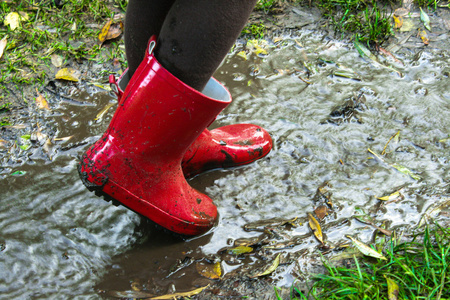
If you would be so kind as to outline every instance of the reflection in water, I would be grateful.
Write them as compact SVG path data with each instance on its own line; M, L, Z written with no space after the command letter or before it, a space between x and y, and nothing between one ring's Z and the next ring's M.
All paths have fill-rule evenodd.
M267 157L250 165L228 170L219 170L200 175L189 182L215 200L221 216L217 225L208 235L183 241L154 228L150 223L124 208L112 206L89 192L82 186L76 171L77 156L103 132L112 114L112 110L100 121L93 121L97 113L112 99L106 93L79 93L80 101L99 103L95 108L62 103L51 116L39 116L43 131L62 137L74 135L73 139L54 148L51 162L41 148L35 148L33 156L9 171L26 171L22 176L6 176L1 180L2 190L0 202L0 291L6 298L58 298L77 295L92 297L115 290L145 290L158 295L204 285L206 279L198 275L196 265L199 260L210 262L221 260L225 273L260 261L254 254L236 260L219 251L233 245L234 240L261 236L262 232L242 229L246 224L276 217L289 220L298 217L295 226L275 227L266 245L274 245L297 236L296 243L281 251L292 253L295 258L290 265L281 267L274 276L280 284L290 284L293 275L305 272L319 244L308 228L307 215L320 205L330 205L330 211L323 223L328 245L336 245L347 240L344 235L351 234L365 242L371 242L374 229L351 218L357 210L371 215L380 226L383 222L391 230L409 230L418 223L424 211L448 193L449 170L448 157L449 100L448 55L437 55L430 50L414 58L407 52L398 54L406 66L396 66L404 75L374 66L340 42L323 40L323 36L304 31L271 46L265 59L251 53L247 61L235 54L242 50L242 44L229 56L216 74L230 89L235 101L218 117L215 127L244 121L261 125L274 135L275 148ZM385 162L373 158L368 149L381 153L388 140L400 130L400 139L391 141L386 149ZM375 198L393 193L401 187L403 197L397 202L382 203ZM405 166L423 179L417 181L391 167L393 163ZM360 81L332 75L337 69L356 73ZM327 187L325 197L317 196L318 188ZM299 47L298 39L305 48Z

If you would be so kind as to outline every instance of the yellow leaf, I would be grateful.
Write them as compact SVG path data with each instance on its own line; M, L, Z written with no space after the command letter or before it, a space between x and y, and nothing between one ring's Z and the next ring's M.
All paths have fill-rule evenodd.
M401 28L403 24L403 18L402 16L398 16L398 17L394 15L393 14L393 18L395 23L394 28L397 29Z
M49 105L48 107L48 102L46 100L43 95L38 92L37 88L36 87L36 92L38 93L38 97L35 99L39 109L45 109L50 110Z
M424 44L427 45L429 44L429 41L428 36L425 30L419 28L418 30L418 34Z
M20 27L20 23L21 17L17 12L11 12L5 17L4 21L4 25L7 26L9 25L11 30L13 31L17 28Z
M190 297L195 295L198 294L209 286L208 284L207 286L199 288L189 292L186 292L171 294L149 298L152 300L170 300L183 297Z
M381 197L377 197L377 199L381 200L386 201L394 200L400 197L401 195L400 191L397 191L389 195Z
M245 51L241 51L236 55L244 59L245 60L247 60L247 58L248 60L247 55Z
M64 69L60 69L55 76L55 79L58 79L72 81L78 82L79 80L79 76L78 71L71 68L62 68Z
M102 118L103 118L103 117L110 108L116 104L117 103L111 102L109 102L96 116L94 120L98 120Z
M5 48L7 44L7 36L5 36L0 42L0 59L3 55L3 53Z
M370 247L359 241L355 239L350 236L346 236L350 239L351 239L353 243L357 248L360 252L367 256L368 256L384 260L388 260L384 256L376 251Z
M103 27L98 37L99 40L102 44L106 39L107 35L111 26L113 19L110 19Z
M253 278L268 275L275 271L278 266L279 266L280 258L281 253L279 253L272 264L267 268L264 272L256 274L257 275L250 276Z
M111 25L106 35L105 40L108 40L116 38L122 34L122 30L123 26L122 22L121 22Z
M222 276L222 271L220 262L216 262L215 264L209 264L201 262L200 262L196 264L196 267L197 271L200 275L210 279L218 279Z
M252 247L244 246L239 246L228 250L230 254L235 254L237 255L251 252L253 249Z
M391 300L397 300L398 298L399 292L399 288L397 284L391 279L384 275L385 279L386 278L388 289L388 299Z
M309 226L310 226L314 233L314 234L319 241L323 244L324 244L323 240L323 236L321 227L319 223L313 216L311 213L308 213Z

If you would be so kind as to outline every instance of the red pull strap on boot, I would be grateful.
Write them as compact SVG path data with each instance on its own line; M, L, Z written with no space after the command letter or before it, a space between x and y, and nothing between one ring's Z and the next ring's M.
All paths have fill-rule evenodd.
M83 182L89 189L103 192L135 211L147 217L162 226L174 232L186 235L194 235L203 233L212 227L217 216L217 209L210 198L189 186L185 179L181 166L184 155L189 147L215 118L231 101L231 97L227 90L214 79L209 82L203 93L196 91L179 80L162 67L151 53L155 43L155 37L151 38L147 54L128 84L121 98L117 109L108 128L101 138L83 154L79 166L79 172Z

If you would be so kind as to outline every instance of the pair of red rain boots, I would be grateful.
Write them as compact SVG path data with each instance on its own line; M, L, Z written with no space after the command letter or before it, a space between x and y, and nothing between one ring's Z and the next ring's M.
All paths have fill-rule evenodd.
M118 107L106 131L101 138L83 154L78 169L82 181L89 190L106 194L129 208L171 231L185 235L195 235L203 233L212 227L217 216L217 209L210 198L192 188L187 182L185 178L213 168L236 166L252 162L266 155L272 149L272 141L268 133L257 125L243 124L225 126L211 131L206 129L223 109L231 103L231 97L226 88L213 78L208 83L203 91L199 92L183 83L162 67L152 54L156 41L152 36L144 59L122 93L120 85L116 84L119 101Z

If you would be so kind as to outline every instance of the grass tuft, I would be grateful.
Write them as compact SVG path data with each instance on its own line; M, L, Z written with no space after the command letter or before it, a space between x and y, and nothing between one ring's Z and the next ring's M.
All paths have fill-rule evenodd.
M399 243L396 239L391 239L386 246L387 262L365 258L358 259L354 256L354 267L336 267L324 259L324 264L329 274L320 274L315 276L313 285L308 296L319 299L390 299L395 295L399 299L450 299L450 229L437 226L432 230L426 228L424 232L415 235L411 241ZM303 293L301 297L295 297L291 299L305 299Z

